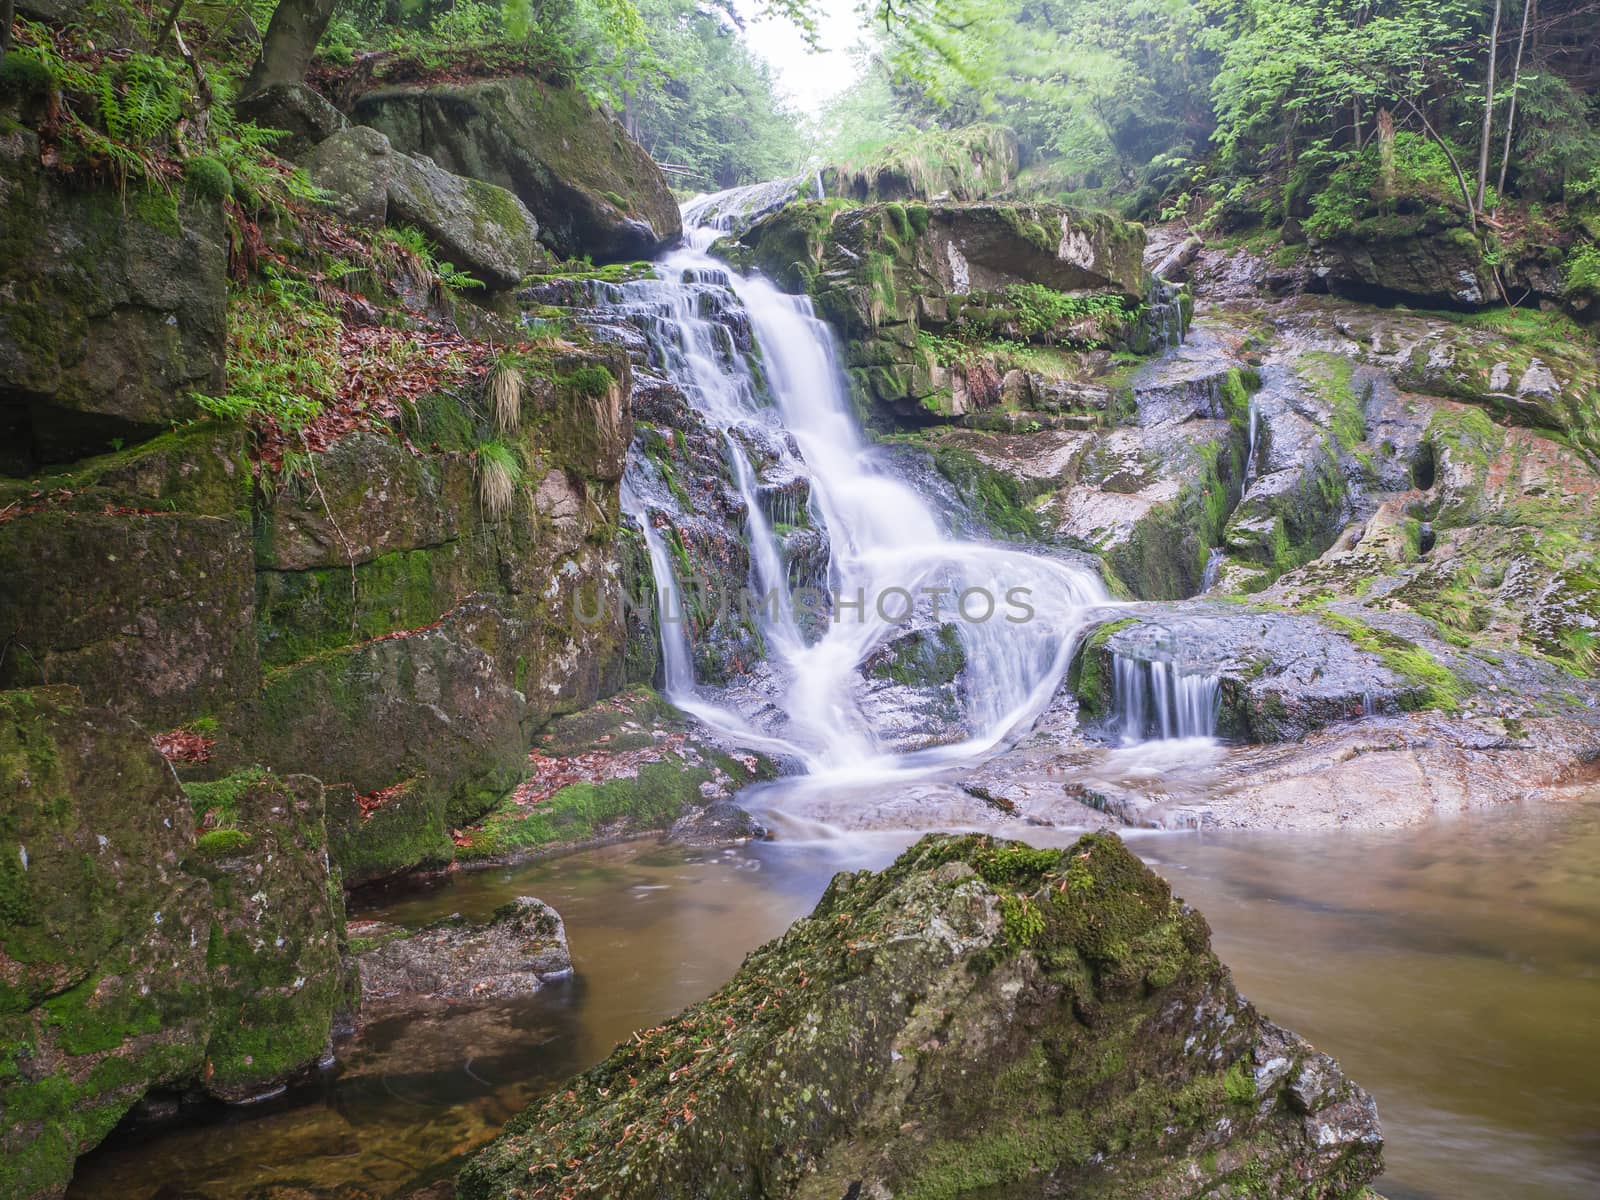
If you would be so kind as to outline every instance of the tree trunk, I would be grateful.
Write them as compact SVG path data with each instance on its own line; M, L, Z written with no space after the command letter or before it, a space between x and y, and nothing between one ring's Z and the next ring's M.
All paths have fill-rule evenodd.
M326 30L337 5L337 0L280 0L274 12L263 40L261 52L241 92L244 97L276 84L301 82L322 35Z
M1499 32L1503 5L1502 0L1496 0L1489 39L1489 54L1486 74L1485 93L1485 108L1480 145L1475 208L1481 212L1484 206L1490 153Z
M1522 63L1533 11L1536 7L1536 0L1524 0L1521 27L1514 64L1513 75L1502 157L1498 176L1497 193L1503 197L1511 154Z
M0 0L0 61L2 61L11 48L12 40L12 29L15 17L14 6L14 0Z

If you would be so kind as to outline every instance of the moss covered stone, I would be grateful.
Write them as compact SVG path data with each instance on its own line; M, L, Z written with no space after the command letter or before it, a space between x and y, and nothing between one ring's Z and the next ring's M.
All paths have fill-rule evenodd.
M615 119L595 108L580 90L562 78L522 76L455 84L379 89L360 98L355 107L356 119L385 133L398 150L425 155L447 171L503 187L513 193L539 222L541 240L561 257L614 261L647 258L679 235L682 227L677 207L660 169Z
M838 875L811 916L751 955L729 985L672 1021L640 1035L520 1117L458 1177L458 1194L469 1200L551 1191L577 1196L749 1196L753 1180L771 1197L1158 1196L1222 1195L1236 1175L1252 1172L1265 1196L1330 1199L1352 1195L1378 1172L1380 1141L1373 1102L1325 1056L1264 1019L1240 999L1209 947L1205 923L1110 835L1091 835L1062 852L979 838L926 837L884 872Z
M0 575L11 584L0 591L0 628L16 638L20 648L0 661L0 687L69 682L80 687L90 699L155 723L175 724L214 710L256 687L257 667L247 525L235 514L219 517L176 512L83 512L46 508L0 524Z
M179 202L163 191L68 187L48 176L40 164L40 146L34 134L16 128L0 140L0 399L0 430L25 471L35 464L65 462L155 435L172 422L195 414L194 392L221 391L225 333L226 246L222 207L198 192Z

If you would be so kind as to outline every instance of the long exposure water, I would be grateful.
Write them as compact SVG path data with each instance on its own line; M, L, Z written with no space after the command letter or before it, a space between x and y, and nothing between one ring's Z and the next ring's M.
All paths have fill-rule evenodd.
M470 871L386 900L370 914L414 926L453 912L482 919L512 895L533 894L556 906L567 922L577 974L521 1002L372 1018L318 1081L250 1109L216 1109L167 1131L120 1135L80 1163L72 1197L223 1199L396 1196L448 1174L520 1109L627 1038L722 985L746 953L810 909L834 871L885 865L919 830L963 824L973 808L943 776L1028 727L1056 690L1080 632L1104 593L1095 577L1073 564L947 535L925 498L881 467L856 424L828 333L803 301L727 271L704 254L708 233L692 230L689 248L663 260L656 278L611 289L608 302L650 338L652 360L725 440L734 485L746 505L753 591L784 590L789 571L741 439L764 430L810 481L807 518L827 534L829 590L869 599L859 618L808 628L782 603L761 616L781 719L762 724L698 682L683 625L663 622L666 689L680 705L735 739L797 759L810 773L745 795L781 831L778 840L730 850L692 851L646 839L506 868ZM1394 1200L1577 1200L1600 1192L1600 795L1582 803L1508 809L1405 831L1274 834L1130 834L1135 848L1206 914L1241 990L1268 1014L1333 1055L1377 1097L1389 1145L1383 1191ZM961 694L963 738L937 751L895 755L859 698L859 664L901 628L876 612L876 594L933 585L952 589L1029 587L1036 618L1025 624L957 622L970 673ZM1215 681L1156 664L1129 664L1119 691L1125 737L1205 738L1215 723ZM623 503L644 527L664 616L683 610L666 537L672 499L632 462ZM871 790L895 832L844 830L831 817L855 790ZM715 314L733 307L747 320L760 353L742 355ZM1027 828L1029 841L1059 844L1070 831Z

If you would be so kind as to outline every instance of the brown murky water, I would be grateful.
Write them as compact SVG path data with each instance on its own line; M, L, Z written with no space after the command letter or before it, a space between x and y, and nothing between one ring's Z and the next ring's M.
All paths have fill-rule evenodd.
M1377 1097L1390 1147L1383 1190L1395 1200L1589 1200L1600 1195L1600 801L1512 810L1383 834L1159 834L1136 836L1135 847L1211 919L1218 949L1245 993L1270 1015L1334 1055ZM882 865L910 835L854 834L842 839L699 853L639 841L510 869L459 874L448 885L386 904L388 918L419 923L453 911L484 917L512 894L537 894L566 917L579 977L518 1005L370 1025L321 1083L270 1103L164 1133L115 1141L82 1163L71 1193L78 1200L105 1197L385 1196L437 1177L530 1099L604 1055L633 1029L654 1023L725 982L748 951L810 908L834 870Z

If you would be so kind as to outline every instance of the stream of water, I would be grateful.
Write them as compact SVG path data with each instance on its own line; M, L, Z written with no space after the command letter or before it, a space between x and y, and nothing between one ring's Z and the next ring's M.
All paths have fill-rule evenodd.
M658 525L666 524L671 497L634 463L623 504L645 530L659 597L666 692L677 704L733 738L798 759L812 775L846 780L911 775L982 755L1030 724L1055 692L1092 607L1108 599L1098 578L1080 566L1010 547L951 538L924 497L882 467L859 428L828 329L811 311L809 299L781 293L759 277L741 277L704 253L715 231L690 227L685 248L664 258L655 277L610 289L606 308L646 332L653 365L682 390L702 417L725 438L732 477L747 513L743 535L751 560L750 594L777 601L753 606L774 675L783 682L772 727L755 734L746 715L730 709L696 682L679 580ZM927 625L953 624L964 645L962 740L909 757L885 748L872 709L862 706L860 667L883 644L907 631L911 613ZM789 597L792 576L756 473L742 448L747 437L761 437L780 459L779 474L808 479L808 518L828 540L828 618L819 633L804 628ZM747 320L758 351L748 356L736 351L728 327Z
M1028 728L1056 691L1082 628L1106 593L1084 568L1013 548L951 538L920 494L880 467L857 426L828 334L804 301L728 272L704 253L710 233L691 230L690 247L663 260L657 278L611 288L608 306L647 334L653 366L675 383L726 444L731 477L745 506L752 590L779 600L758 610L777 692L762 723L697 681L668 534L672 500L639 463L631 463L623 504L644 528L661 604L665 679L670 698L728 736L800 761L810 773L744 795L781 830L778 841L711 853L637 841L509 868L461 872L442 884L387 900L378 916L414 925L454 912L484 919L512 895L539 895L565 916L577 974L517 1003L373 1019L318 1082L248 1110L224 1110L161 1134L118 1137L80 1163L72 1197L174 1200L393 1196L450 1173L513 1114L626 1037L720 987L747 952L810 909L834 871L884 865L920 830L965 822L973 807L946 778ZM1136 836L1135 847L1209 918L1241 989L1270 1015L1334 1055L1377 1096L1390 1146L1384 1190L1395 1200L1577 1200L1600 1192L1600 797L1581 804L1510 810L1403 832ZM1031 620L955 621L966 655L958 740L939 749L897 754L861 697L860 665L904 628L876 603L887 592L931 587L952 595L1027 589ZM781 468L809 479L806 518L827 537L830 619L808 625L784 599L792 573L777 526L761 477L742 449L753 436L778 449ZM1118 660L1118 700L1124 740L1207 738L1216 724L1216 681L1163 663ZM900 798L887 831L843 830L820 801L847 806L860 790ZM739 354L724 320L731 308L752 330L759 355ZM1030 828L1029 840L1060 843L1070 831ZM843 620L838 597L865 601Z

